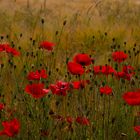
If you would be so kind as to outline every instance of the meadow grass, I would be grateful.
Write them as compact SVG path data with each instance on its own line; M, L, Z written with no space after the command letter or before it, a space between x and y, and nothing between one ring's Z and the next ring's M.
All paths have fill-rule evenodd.
M0 43L8 43L22 53L19 57L14 57L4 52L0 52L0 61L1 65L0 72L0 91L1 96L0 100L5 104L4 110L0 112L1 118L1 122L15 118L20 120L20 133L13 138L7 138L7 136L1 136L0 139L37 140L43 140L47 139L52 140L106 140L138 140L139 137L133 129L133 125L140 125L137 114L139 111L139 106L135 106L133 107L126 104L122 98L123 93L140 88L140 55L136 52L140 51L140 39L139 35L140 31L139 27L140 23L139 17L140 10L140 6L132 1L113 1L109 0L101 1L94 0L93 2L86 4L86 2L82 4L80 2L76 4L66 2L61 5L52 7L48 7L44 5L45 1L42 5L35 8L31 5L18 6L14 3L14 12L9 8L9 12L4 10L5 8L1 9L0 16ZM111 57L114 50L118 50L125 51L130 57L122 64L129 64L135 68L135 75L130 81L118 79L111 75L107 77L102 75L96 76L91 72L80 77L69 74L67 68L67 63L72 60L74 55L78 53L86 53L96 60L95 61L94 65L103 65L108 64L120 71L122 66L122 65L116 66ZM50 84L55 84L58 80L69 82L76 80L90 80L90 84L84 88L79 90L71 90L66 97L54 95L51 92L41 99L35 99L24 91L26 85L30 83L27 79L27 74L31 71L35 71L42 68L47 70L48 78L45 80L41 79L40 82L45 82L45 88L48 88ZM55 117L57 116L65 118L68 116L75 118L78 116L86 116L90 121L90 126L85 126L81 125L74 122L71 124ZM40 41L47 40L56 44L53 51L49 52L39 48ZM113 96L100 96L99 87L103 85L110 85L113 90ZM93 69L93 64L89 68Z

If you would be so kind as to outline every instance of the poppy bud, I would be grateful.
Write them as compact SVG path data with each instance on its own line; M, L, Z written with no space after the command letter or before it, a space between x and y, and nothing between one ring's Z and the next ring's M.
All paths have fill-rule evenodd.
M138 79L138 76L136 74L135 78Z
M51 109L49 112L49 115L53 115L54 113L53 109L52 111Z
M3 40L3 38L5 37L1 36L1 40Z
M115 38L113 38L112 40L114 43L115 39Z
M57 34L60 32L56 31L55 35L59 35Z
M112 121L111 121L113 125L116 119L114 118L116 117L112 118Z
M21 50L21 47L19 45L18 49Z
M59 70L57 67L56 69L57 73Z
M133 51L135 51L135 48L133 48Z
M49 71L48 75L49 73L49 77L51 75L51 71Z
M110 60L112 59L108 59L108 62L112 61Z
M20 37L22 37L22 33L21 32Z
M66 19L65 21L64 19L63 26L65 26L67 22Z
M43 18L41 20L42 25L43 23L44 25L44 21L45 22Z
M9 37L9 35L6 35L7 40Z
M24 73L26 74L27 72L25 69Z
M105 36L107 36L107 32L105 32Z
M35 40L33 40L33 45L35 45Z
M56 103L56 107L57 106L61 103L57 101L56 101L55 105Z
M1 68L5 67L4 66L4 64L1 64Z
M67 56L66 60L66 64L68 64L69 58Z

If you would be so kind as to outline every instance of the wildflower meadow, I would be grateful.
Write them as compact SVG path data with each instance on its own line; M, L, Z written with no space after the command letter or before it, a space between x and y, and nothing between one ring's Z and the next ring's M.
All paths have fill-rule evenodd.
M30 0L1 0L0 3L0 140L140 140L140 27L140 4L138 0L76 0L51 0L44 0L40 1Z

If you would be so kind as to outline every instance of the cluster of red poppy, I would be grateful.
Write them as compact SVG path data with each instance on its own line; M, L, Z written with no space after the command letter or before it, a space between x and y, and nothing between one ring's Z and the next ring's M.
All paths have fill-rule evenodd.
M15 118L13 120L9 121L3 121L2 123L2 127L3 125L4 129L0 131L0 136L5 135L10 136L8 137L13 137L17 134L18 134L20 128L20 124L18 120ZM2 103L0 103L0 111L4 109L5 107L6 106Z
M112 56L113 60L119 63L123 62L124 61L128 58L128 55L126 54L122 51L116 51L112 53Z
M90 84L90 81L88 80L70 81L71 82L58 81L54 84L49 84L49 88L45 88L45 84L40 81L44 79L48 78L48 76L45 69L40 69L42 70L37 70L34 72L32 71L28 73L27 78L30 81L34 82L34 83L26 85L25 90L28 94L29 94L34 98L38 99L43 97L51 91L52 93L53 94L61 96L66 96L71 89L81 89L85 88L86 85ZM95 74L93 75L98 75L102 74L106 76L113 75L117 77L118 79L122 78L127 80L131 80L135 73L133 67L129 65L122 65L122 71L120 72L116 71L113 67L109 65L98 66L92 66L93 70L88 70L88 66L91 66L92 63L93 65L94 59L89 56L88 54L80 53L78 54L77 54L73 57L72 61L68 62L67 67L68 71L73 75L78 75L80 76L89 72L93 72ZM4 128L1 132L0 130L0 135L6 135L10 137L12 137L18 134L20 128L20 124L18 120L14 119L10 121L6 121L2 122L2 124ZM52 115L53 118L57 120L64 120L68 123L71 124L74 122L76 122L82 125L90 125L90 120L86 117L79 116L73 119L70 115L65 118L59 115ZM135 105L140 105L140 89L137 90L133 92L128 92L123 95L123 98L127 104L134 106ZM114 61L120 64L121 63L127 59L128 55L121 51L117 51L112 53L112 57ZM0 44L0 51L5 51L8 53L10 53L15 56L19 56L20 54L18 51L13 48L8 45L10 44ZM48 42L49 41L44 41L40 43L40 47L49 51L52 51L54 46L55 46L54 43ZM113 90L110 86L106 85L100 87L99 90L101 94L110 95L112 94ZM140 126L136 126L135 125L134 129L140 136ZM4 109L4 105L0 103L0 110Z
M5 50L5 52L13 55L14 56L19 56L20 54L20 52L13 48L8 44L0 44L0 52L4 52Z
M129 65L125 65L124 67L123 65L123 68L121 72L116 72L115 75L118 79L122 78L127 80L130 81L134 75L135 74L134 69L133 67Z
M107 76L109 75L113 75L117 77L118 79L122 78L127 80L130 81L134 75L135 74L134 69L132 66L128 65L122 65L122 71L120 72L116 71L112 66L108 65L103 65L105 66L93 66L93 71L95 75L97 75L102 74ZM91 64L91 58L86 54L79 54L75 56L72 62L68 62L67 69L68 67L69 72L74 75L81 75L85 73L85 66L87 66ZM128 92L123 95L123 99L130 105L140 105L140 90L138 90L134 92ZM114 61L120 64L121 63L127 59L128 55L121 51L117 51L112 53L112 57ZM105 94L108 95L112 94L112 88L107 85L106 86L100 87L99 90L101 94ZM134 129L140 136L140 126L135 126ZM74 88L77 89L79 88L79 85L81 85L80 81L76 82L75 83ZM79 122L81 122L81 119L79 118L76 120ZM87 70L86 73L91 72L91 70ZM84 85L86 84L81 84Z
M50 84L49 89L45 89L43 83L35 83L29 84L25 87L25 91L29 94L30 94L35 98L41 98L45 96L51 89L53 95L54 94L61 96L66 96L68 92L71 88L73 89L77 89L84 88L86 84L89 84L89 80L81 80L79 81L67 82L59 81L55 83L57 84ZM45 79L47 78L47 74L46 74L45 70L41 70L39 73L38 69L36 72L30 72L27 77L28 80L40 80L41 78L45 78Z
M13 137L19 133L20 125L19 121L15 118L16 119L14 119L10 121L4 121L3 120L2 125L4 128L1 132L0 130L0 137L2 135L6 135L10 137Z
M128 65L124 65L121 72L117 72L113 67L109 65L100 66L96 65L98 66L93 66L93 71L95 75L102 74L107 76L109 75L113 75L117 77L118 79L122 78L127 80L131 80L131 79L134 75L135 74L134 69L132 66ZM67 69L68 67L69 72L74 75L80 75L84 74L85 71L84 66L88 66L88 65L92 64L92 62L93 58L92 60L87 54L77 54L74 58L72 62L68 62ZM113 52L112 56L114 61L118 62L118 63L122 62L127 58L127 54L124 54L126 53L119 51L115 51L117 52ZM91 70L87 70L86 73L91 72Z
M18 134L20 128L20 124L18 120L15 118L13 120L9 121L3 121L2 123L2 127L3 125L4 129L0 131L0 136L5 135L10 136L8 137L13 137L17 134ZM5 107L6 106L2 103L0 103L0 111L4 109Z
M93 71L95 75L102 74L107 75L107 76L111 74L115 74L116 71L111 67L113 66L107 65L103 66L95 66L93 67Z
M111 67L113 66L106 65L104 66L94 66L93 69L95 75L100 74L102 74L107 75L112 74L116 76L116 78L120 79L121 78L125 79L130 81L131 79L134 75L135 74L134 69L132 66L128 65L123 66L123 68L121 72L117 72L116 70Z
M78 54L76 55L75 55L72 62L68 62L68 63L67 67L70 73L74 75L80 75L84 74L85 70L84 70L83 66L89 66L91 64L92 60L89 56L90 55L84 54Z
M108 95L112 94L112 88L106 85L107 86L101 87L100 86L100 90L99 88L101 94L105 94Z
M25 87L25 91L29 94L33 96L35 98L41 98L45 96L47 93L48 95L49 89L44 88L45 85L42 83L38 82L38 83L29 84ZM46 71L43 69L39 71L38 69L36 72L30 72L27 77L28 80L38 80L38 81L42 79L40 78L42 78L46 79L47 77Z
M65 82L59 81L55 84L51 84L49 87L53 94L65 96L67 95L67 91L68 91L70 87L68 82Z
M40 80L42 77L42 79L46 79L48 75L46 74L46 70L43 69L39 71L40 70L38 70L34 72L30 72L27 77L28 80Z

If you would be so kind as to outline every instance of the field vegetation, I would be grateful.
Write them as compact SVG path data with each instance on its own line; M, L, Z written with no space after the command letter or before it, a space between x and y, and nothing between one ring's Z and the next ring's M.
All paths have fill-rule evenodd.
M38 1L36 0L1 0L0 3L0 118L0 140L10 139L19 140L96 140L138 140L140 136L140 43L140 8L139 1L129 0L47 0Z

